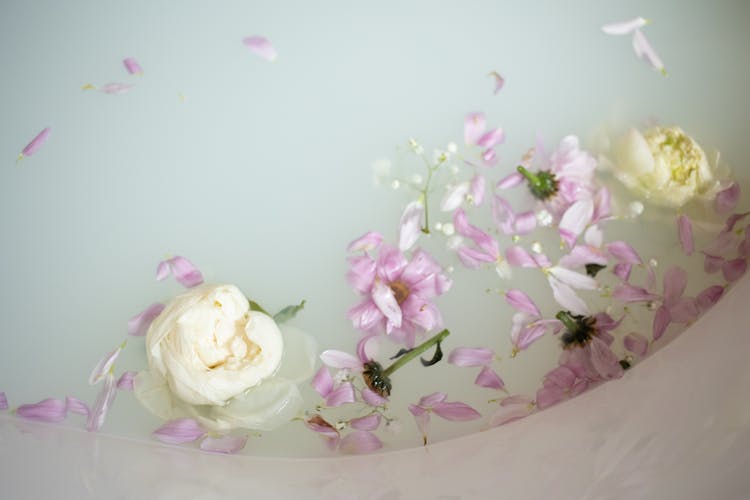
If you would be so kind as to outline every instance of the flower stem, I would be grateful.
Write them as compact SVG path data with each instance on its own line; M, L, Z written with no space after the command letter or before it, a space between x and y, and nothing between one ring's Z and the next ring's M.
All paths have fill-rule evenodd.
M560 311L556 314L556 318L561 321L569 332L574 333L579 329L579 325L577 321L571 316L569 312L564 311Z
M429 207L428 196L432 179L434 173L446 160L444 156L441 156L438 162L434 166L430 164L428 160L423 155L423 159L426 165L428 173L424 188L420 192L422 196L425 210L425 223L421 230L425 234L430 234L429 223Z
M450 334L449 329L444 329L433 337L409 351L403 355L382 372L387 377L394 373L397 370L433 346L442 341Z
M535 186L539 185L539 177L528 170L523 166L519 165L517 168L517 171L524 176L525 179L530 183Z

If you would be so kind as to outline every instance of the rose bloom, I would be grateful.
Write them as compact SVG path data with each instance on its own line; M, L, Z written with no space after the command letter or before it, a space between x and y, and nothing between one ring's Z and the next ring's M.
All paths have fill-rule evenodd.
M137 375L133 384L136 396L146 408L163 419L194 418L210 430L222 431L238 428L270 430L297 416L303 402L296 383L311 377L315 364L316 348L314 340L303 332L287 325L279 326L266 314L249 310L249 300L234 285L205 285L176 297L151 324L146 337L146 350L149 368Z
M613 171L617 178L631 190L658 205L679 208L694 198L709 200L713 199L721 188L716 167L710 165L702 148L679 127L654 127L643 134L634 128L630 130L613 145Z

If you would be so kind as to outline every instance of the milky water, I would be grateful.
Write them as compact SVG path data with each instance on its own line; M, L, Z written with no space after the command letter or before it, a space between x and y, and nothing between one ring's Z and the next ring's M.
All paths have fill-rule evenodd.
M404 151L409 137L417 138L428 152L462 140L462 119L468 111L485 111L490 124L506 128L507 144L499 147L500 165L489 176L495 180L510 169L539 133L550 145L572 132L589 144L595 129L657 121L682 125L710 152L718 149L740 180L748 179L746 90L750 76L747 25L750 7L746 2L470 2L309 3L189 2L102 2L4 2L0 9L0 67L4 68L0 107L0 215L2 273L0 385L13 405L68 394L92 401L97 389L85 385L92 365L125 337L127 319L153 301L163 301L179 291L177 284L154 282L155 264L167 253L189 256L211 282L232 282L272 310L306 298L309 305L295 323L316 335L322 348L352 349L358 336L343 314L358 299L345 283L345 244L369 229L394 237L400 211L414 193L373 185L371 163L385 157L406 171L419 172L419 164ZM438 302L452 334L445 349L459 345L492 346L505 358L500 371L513 391L532 392L560 350L555 339L545 339L511 363L507 358L510 310L495 291L506 286L491 272L464 271L443 248L444 241L434 237L425 243L447 265L456 265L454 289ZM403 433L389 438L388 449L419 445L419 437L403 406L426 393L441 389L488 412L488 391L471 386L475 373L443 364L427 370L413 365L398 373L392 407L403 415ZM640 223L613 223L612 234L634 240L644 255L656 258L662 271L667 264L701 265L680 260L673 222L664 212L647 210ZM634 57L629 39L603 36L600 25L639 15L653 20L645 32L665 61L670 76L663 78ZM247 452L262 455L317 455L325 452L316 438L298 424L253 440ZM102 432L144 440L158 423L127 393L121 393ZM256 34L270 38L281 54L273 65L251 54L240 39ZM516 277L545 310L554 310L541 274L520 271ZM15 165L16 154L44 126L52 126L51 140L34 156ZM133 338L117 367L138 370L145 365L142 341ZM434 425L433 441L477 431L482 423ZM80 89L85 83L100 85L115 81L137 84L129 93L114 96ZM127 76L120 60L134 55L145 69L143 77ZM497 70L507 78L506 87L495 96L487 72ZM634 313L630 327L648 332L649 323ZM697 292L708 278L697 272L688 291ZM65 425L81 426L74 415ZM308 390L310 409L317 403Z

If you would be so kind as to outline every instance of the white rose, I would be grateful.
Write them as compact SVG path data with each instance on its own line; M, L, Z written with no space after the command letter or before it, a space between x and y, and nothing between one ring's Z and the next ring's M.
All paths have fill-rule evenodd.
M679 127L655 127L642 134L637 129L631 129L615 143L612 152L613 172L620 181L633 191L656 204L676 208L681 207L693 198L708 200L713 199L721 188L716 167L710 165L702 148Z
M152 323L147 333L146 346L149 369L138 374L133 385L136 397L152 412L165 419L194 417L211 430L228 430L234 428L270 430L295 417L303 402L296 384L312 375L316 353L315 343L309 335L288 326L279 327L269 315L249 310L248 300L237 287L230 285L212 286L206 285L189 291L175 298Z

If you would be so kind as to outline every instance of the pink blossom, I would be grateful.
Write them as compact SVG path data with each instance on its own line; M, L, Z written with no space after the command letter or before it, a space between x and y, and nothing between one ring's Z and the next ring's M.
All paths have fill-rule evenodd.
M347 276L350 283L363 297L362 301L349 310L348 315L355 327L363 331L376 333L384 332L396 341L413 348L417 334L431 331L442 326L442 318L439 311L431 300L449 290L452 283L443 273L438 263L428 254L420 248L414 251L410 260L399 250L382 242L378 247L378 257L367 255L356 256L350 259L351 266Z

